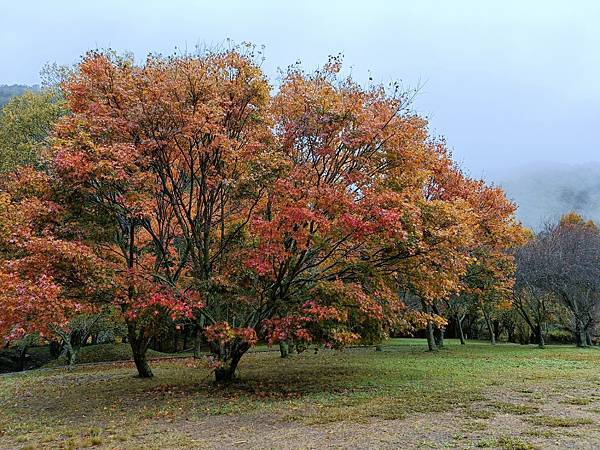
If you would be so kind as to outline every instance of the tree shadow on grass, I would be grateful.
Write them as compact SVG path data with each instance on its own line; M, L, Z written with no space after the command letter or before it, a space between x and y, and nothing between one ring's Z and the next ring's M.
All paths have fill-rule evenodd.
M151 379L135 379L133 375L131 364L125 363L33 374L12 378L0 393L1 418L6 422L23 422L46 421L50 423L84 422L89 421L99 424L108 420L140 415L150 418L157 415L170 415L179 416L199 411L210 413L226 403L237 408L254 408L257 402L296 399L315 394L341 394L353 389L360 389L361 380L368 377L371 369L349 364L345 358L327 358L296 356L285 361L272 354L258 357L248 355L241 363L238 378L230 385L220 386L213 383L209 369L186 367L187 360L154 362L155 377Z

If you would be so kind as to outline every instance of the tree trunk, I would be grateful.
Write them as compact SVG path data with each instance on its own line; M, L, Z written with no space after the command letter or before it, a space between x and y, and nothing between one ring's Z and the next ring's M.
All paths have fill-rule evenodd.
M68 337L67 335L66 337L63 341L64 351L65 357L66 355L68 366L72 368L75 364L77 355L77 351L74 345Z
M544 349L545 347L545 343L543 335L543 329L541 324L539 324L537 325L536 334L538 336L536 336L539 348Z
M281 341L279 342L279 346L280 354L281 358L287 358L289 355L289 346L287 342L288 341Z
M202 332L204 328L205 324L205 316L200 314L200 317L196 320L195 324L194 347L194 358L200 358L201 356Z
M507 329L508 338L508 342L512 343L516 343L515 334L515 328L512 326L508 326Z
M434 334L434 329L432 321L428 319L426 329L426 333L428 348L429 351L437 351ZM421 300L423 311L428 314L432 314L431 306L425 301Z
M466 342L462 325L462 320L464 319L464 315L463 318L457 317L457 321L459 332L459 336L461 345L465 345L467 343Z
M238 343L240 344L235 344L231 352L231 358L227 361L223 363L223 365L215 369L215 381L218 383L228 383L232 382L235 376L235 372L241 358L249 348L249 345L246 343Z
M500 322L497 320L493 320L492 322L493 328L494 340L494 344L496 340L499 339L501 332L500 326Z
M583 329L581 322L577 317L575 320L575 332L576 346L579 347L585 347L587 346L587 342L584 330Z
M490 337L490 341L491 345L496 345L496 341L493 324L492 323L488 314L484 310L483 312L486 323Z
M435 343L438 348L443 348L444 346L444 332L443 328L434 327L433 332Z
M146 354L150 340L145 335L143 325L138 330L135 320L127 320L126 322L128 333L128 338L132 351L133 358L140 378L152 378L153 374L147 361ZM135 234L136 220L132 219L129 226L127 266L129 270L133 269L135 260ZM128 289L128 297L131 301L135 296L135 289L132 283ZM124 313L127 307L123 305L121 307Z
M427 322L427 327L426 331L427 335L428 350L431 351L437 351L437 347L435 341L434 330L433 323L430 321Z
M196 328L194 338L194 351L193 349L194 358L200 358L201 348L201 330L199 326L196 326Z
M593 343L591 334L589 330L589 329L585 331L586 345L589 346L593 346Z
M71 344L67 350L68 363L69 367L73 367L75 365L78 352L78 350L73 346Z
M173 340L173 344L174 348L173 349L173 353L177 353L178 352L179 344L179 334L177 330L175 330L174 333Z
M18 360L18 364L17 371L20 372L25 370L25 364L27 353L28 346L24 344L24 346L20 348L18 356L19 356Z
M229 383L233 380L236 368L231 365L225 365L216 369L215 370L215 382L220 383Z
M153 377L153 373L148 363L146 355L149 341L144 338L143 330L140 330L139 335L136 332L134 324L128 324L129 338L135 365L138 372L138 376L141 378L149 378Z
M443 348L444 346L444 328L440 327L434 327L433 332L434 339L436 344L437 348ZM432 304L432 309L435 314L439 316L441 314L439 309L435 303Z
M62 344L62 354L66 356L68 365L69 367L73 367L75 365L77 354L79 348L77 344L80 340L72 333L68 333L58 328L53 329L57 335L61 338Z
M145 350L143 351L134 351L134 360L138 374L140 378L153 378L153 373L147 361L146 352Z

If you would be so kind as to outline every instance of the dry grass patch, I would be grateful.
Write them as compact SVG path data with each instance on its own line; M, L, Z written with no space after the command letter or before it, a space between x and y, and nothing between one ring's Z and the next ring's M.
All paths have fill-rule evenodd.
M594 424L592 420L588 418L559 417L556 416L536 416L525 419L535 425L550 427L558 427L563 428Z
M448 445L493 442L496 448L522 448L527 442L505 438L535 424L550 427L573 427L593 423L588 419L574 417L576 408L558 402L591 397L600 382L600 352L550 346L542 352L522 346L475 343L461 346L451 341L446 349L435 354L427 352L424 340L391 340L380 353L370 348L330 351L308 352L283 360L274 352L253 352L241 361L239 380L226 388L214 386L208 370L188 368L185 360L172 360L152 363L156 378L149 380L135 379L132 363L33 372L0 378L0 449L30 448L147 448L232 447L241 439L249 441L246 447L357 447L359 441L364 448L404 448L431 441L439 448ZM562 429L560 435L530 434L536 446L562 439L568 445L597 443L600 449L600 433L595 426L576 429L582 436L566 439ZM525 423L518 417L547 412L561 414L564 418L527 417L535 421ZM545 404L533 405L525 398L541 395L547 396ZM465 442L452 442L453 436Z

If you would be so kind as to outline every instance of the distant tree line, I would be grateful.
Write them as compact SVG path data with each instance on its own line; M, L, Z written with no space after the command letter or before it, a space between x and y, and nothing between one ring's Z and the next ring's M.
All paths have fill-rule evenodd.
M564 215L559 221L547 223L543 230L536 234L531 233L525 243L512 249L515 266L514 278L510 298L502 302L487 302L462 292L434 304L438 313L447 320L438 329L432 331L429 345L431 350L443 346L443 334L459 339L464 344L470 339L489 339L493 344L500 340L513 343L528 344L534 343L543 349L547 343L560 344L572 343L581 348L599 344L600 306L600 231L593 221L587 221L572 211ZM417 335L426 335L425 331L418 331Z
M12 84L14 85L0 85L0 107L7 103L11 98L21 95L26 92L31 91L38 91L39 87L36 85L32 86L24 85Z

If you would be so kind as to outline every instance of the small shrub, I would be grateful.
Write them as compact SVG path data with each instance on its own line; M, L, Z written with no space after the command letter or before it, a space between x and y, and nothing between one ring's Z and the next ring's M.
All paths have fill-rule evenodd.
M563 330L553 329L555 330L549 330L545 337L546 343L555 344L572 344L574 341L573 335L571 332Z

